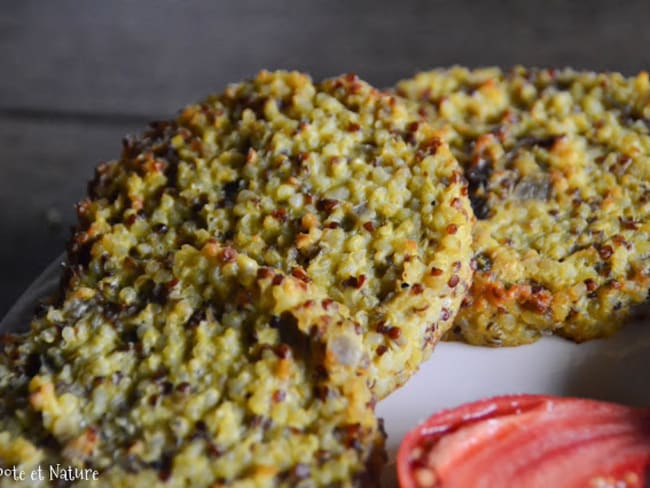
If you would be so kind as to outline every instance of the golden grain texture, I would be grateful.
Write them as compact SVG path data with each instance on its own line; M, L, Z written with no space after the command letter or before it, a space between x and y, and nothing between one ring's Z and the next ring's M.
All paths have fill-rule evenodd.
M472 70L458 67L421 73L397 84L397 92L411 100L415 111L438 128L438 134L451 145L470 182L470 195L478 220L474 237L477 267L472 290L457 319L454 335L474 344L513 345L531 342L546 334L557 333L577 341L607 336L617 329L633 304L644 301L648 295L650 254L650 86L647 72L628 79L621 74L516 68L507 72L494 68Z
M60 307L52 307L33 323L29 335L4 337L0 360L0 465L30 471L42 465L46 479L42 484L19 481L15 486L47 486L50 464L98 469L99 481L79 482L74 486L263 487L371 486L383 461L384 434L373 412L374 402L367 383L368 354L363 350L361 330L349 321L347 310L326 297L316 286L267 267L260 267L254 260L211 242L199 250L186 245L175 252L171 268L146 271L120 290L117 301L111 301L97 289L81 287L69 292ZM164 302L138 300L152 285L166 288ZM5 476L0 482L2 487L15 485Z
M71 244L67 287L98 286L109 295L133 274L166 258L184 242L200 247L215 239L263 264L321 287L330 298L346 306L363 331L365 348L370 358L370 380L378 399L387 395L412 375L450 325L470 284L471 232L473 216L459 164L427 123L417 122L402 102L349 75L314 84L308 76L293 72L261 72L254 80L230 86L226 91L184 109L176 120L154 124L142 137L126 140L121 159L99 167L88 198L79 204L79 226Z

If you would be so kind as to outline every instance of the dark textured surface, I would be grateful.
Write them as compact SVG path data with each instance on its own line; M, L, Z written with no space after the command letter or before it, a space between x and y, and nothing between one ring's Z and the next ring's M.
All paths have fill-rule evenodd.
M0 15L0 181L0 316L46 264L62 252L74 216L72 204L80 198L97 162L118 156L121 136L142 127L146 120L169 116L184 104L264 68L294 68L310 71L316 79L352 70L376 85L385 86L420 69L453 64L510 66L516 63L623 71L627 75L650 67L650 30L646 25L650 15L650 2L572 1L399 1L248 1L234 2L127 0L104 2L24 0L4 3Z

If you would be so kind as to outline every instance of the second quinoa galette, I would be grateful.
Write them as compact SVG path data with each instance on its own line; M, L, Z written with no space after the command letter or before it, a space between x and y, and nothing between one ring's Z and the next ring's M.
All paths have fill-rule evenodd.
M98 479L80 485L100 487L217 487L261 487L376 486L378 470L384 460L382 427L373 412L374 402L366 379L368 355L363 349L361 331L348 323L346 308L331 302L319 288L268 267L259 267L254 260L211 242L199 250L187 245L176 251L167 267L150 266L115 294L81 286L67 293L59 306L50 308L34 320L29 334L3 337L0 343L0 464L30 471L40 466L59 466L98 471ZM46 481L19 481L18 486L62 486L47 468ZM166 289L166 300L142 301L158 284Z
M456 333L472 344L512 345L534 341L545 333L557 333L579 341L613 334L632 304L646 300L650 286L650 89L647 72L630 79L618 74L517 68L505 73L496 68L473 70L458 67L424 73L399 84L396 92L414 101L423 117L438 128L440 136L447 141L465 169L478 222L475 229L476 272L472 290L457 319Z
M452 322L470 282L471 232L473 217L467 193L469 189L456 160L427 123L416 122L403 103L350 75L315 84L305 74L284 72L261 72L254 80L230 86L224 93L187 107L175 121L155 124L143 137L125 141L122 159L99 167L87 200L79 204L80 225L71 245L68 287L95 285L101 277L112 276L101 285L119 287L127 275L154 261L168 259L183 242L200 247L214 239L263 264L323 289L331 299L346 306L363 333L365 350L369 353L371 384L380 399L409 378Z

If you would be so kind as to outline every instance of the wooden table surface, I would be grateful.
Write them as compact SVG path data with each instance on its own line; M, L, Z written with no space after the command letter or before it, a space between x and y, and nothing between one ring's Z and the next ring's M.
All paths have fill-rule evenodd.
M433 1L337 0L319 1L257 0L253 1L139 0L22 0L3 3L0 13L0 300L0 317L42 268L62 252L74 219L73 204L82 197L95 164L118 156L123 135L139 131L149 120L171 116L185 104L224 87L226 83L252 76L258 69L288 68L306 70L317 78L353 71L379 86L387 86L417 70L454 64L510 66L516 64L613 70L631 74L650 67L650 1L590 1Z

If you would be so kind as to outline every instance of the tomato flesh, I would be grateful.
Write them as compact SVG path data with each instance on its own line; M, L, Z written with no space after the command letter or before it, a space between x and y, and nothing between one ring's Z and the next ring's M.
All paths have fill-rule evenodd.
M567 487L645 487L646 471L650 465L650 408L635 408L601 401L534 395L515 395L488 399L439 412L405 436L398 454L398 476L401 488L420 488L523 487L530 488L556 486Z

